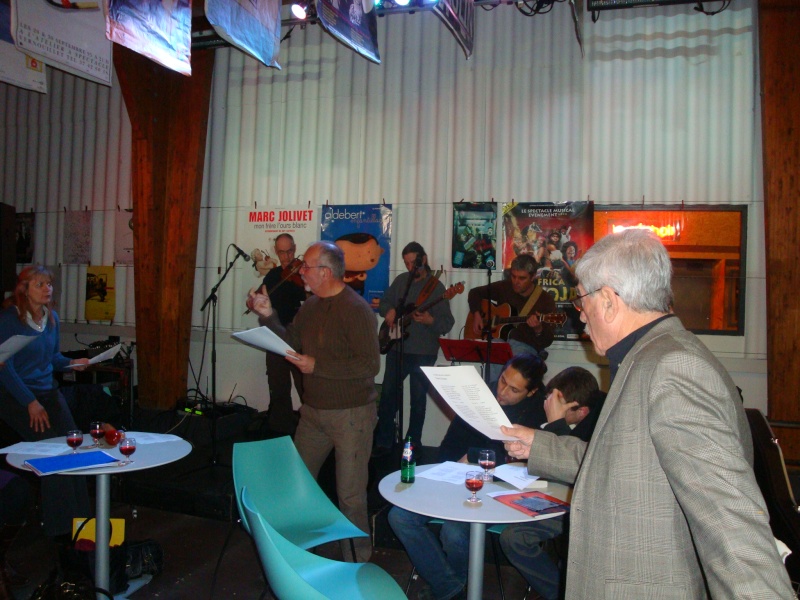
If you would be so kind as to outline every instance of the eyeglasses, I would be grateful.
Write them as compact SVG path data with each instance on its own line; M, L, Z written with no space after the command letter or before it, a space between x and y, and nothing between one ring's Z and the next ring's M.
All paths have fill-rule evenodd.
M591 295L601 290L602 288L597 289L582 295L579 295L572 299L572 303L575 308L579 312L583 310L582 299Z
M288 255L296 253L294 247L293 249L285 250L276 250L277 255Z
M300 270L306 270L316 268L331 268L324 265L313 265L315 266L310 265L305 262L303 262L300 268Z

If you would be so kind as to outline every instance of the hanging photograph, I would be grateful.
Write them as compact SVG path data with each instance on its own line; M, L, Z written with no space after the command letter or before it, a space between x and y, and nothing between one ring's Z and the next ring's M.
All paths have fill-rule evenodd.
M388 287L392 228L392 212L391 205L376 204L327 206L321 208L320 239L332 241L344 251L346 272L344 281L367 300L373 309L377 312L380 301Z
M91 226L92 214L88 211L70 211L65 213L64 225L63 248L63 262L66 264L88 264L91 259Z
M454 204L453 229L452 264L454 268L475 269L480 269L484 268L495 269L497 257L496 246L496 228L497 206L494 202L480 203L468 203L460 202Z
M115 270L113 266L91 266L87 267L86 283L85 316L86 321L113 321L115 314L116 297L115 292Z
M508 269L515 257L522 254L532 255L538 263L537 283L554 297L558 310L567 314L567 322L561 327L556 329L556 339L580 339L583 332L584 326L571 302L577 293L576 289L577 283L574 273L575 264L582 254L593 242L594 236L593 213L593 202L558 203L511 203L503 206L503 266Z
M125 209L116 212L115 219L115 249L114 247L115 256L114 260L117 265L134 265L133 240L133 209Z
M16 215L16 262L25 264L33 262L34 241L35 213L31 212L25 213L18 212Z

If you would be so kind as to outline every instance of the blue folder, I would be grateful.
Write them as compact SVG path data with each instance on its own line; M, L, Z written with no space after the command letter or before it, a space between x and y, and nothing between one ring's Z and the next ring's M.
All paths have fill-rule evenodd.
M103 451L93 451L91 452L80 452L48 457L35 458L27 460L23 463L33 470L37 475L41 476L83 469L107 466L120 460Z

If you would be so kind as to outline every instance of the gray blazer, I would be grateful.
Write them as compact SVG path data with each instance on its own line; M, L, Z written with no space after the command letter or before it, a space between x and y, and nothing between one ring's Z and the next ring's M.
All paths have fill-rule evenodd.
M571 513L566 598L592 600L694 599L707 597L704 578L714 599L753 598L793 598L789 578L776 550L769 525L767 510L752 471L752 439L736 386L724 368L694 335L686 331L676 317L660 322L636 343L620 366L589 444L572 437L559 437L541 430L536 432L528 463L530 473L575 484Z

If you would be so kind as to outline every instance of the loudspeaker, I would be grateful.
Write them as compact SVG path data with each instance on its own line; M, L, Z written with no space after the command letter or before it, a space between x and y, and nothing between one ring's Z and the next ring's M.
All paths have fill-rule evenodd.
M14 207L0 202L0 292L12 291L15 287L16 281L16 211Z

